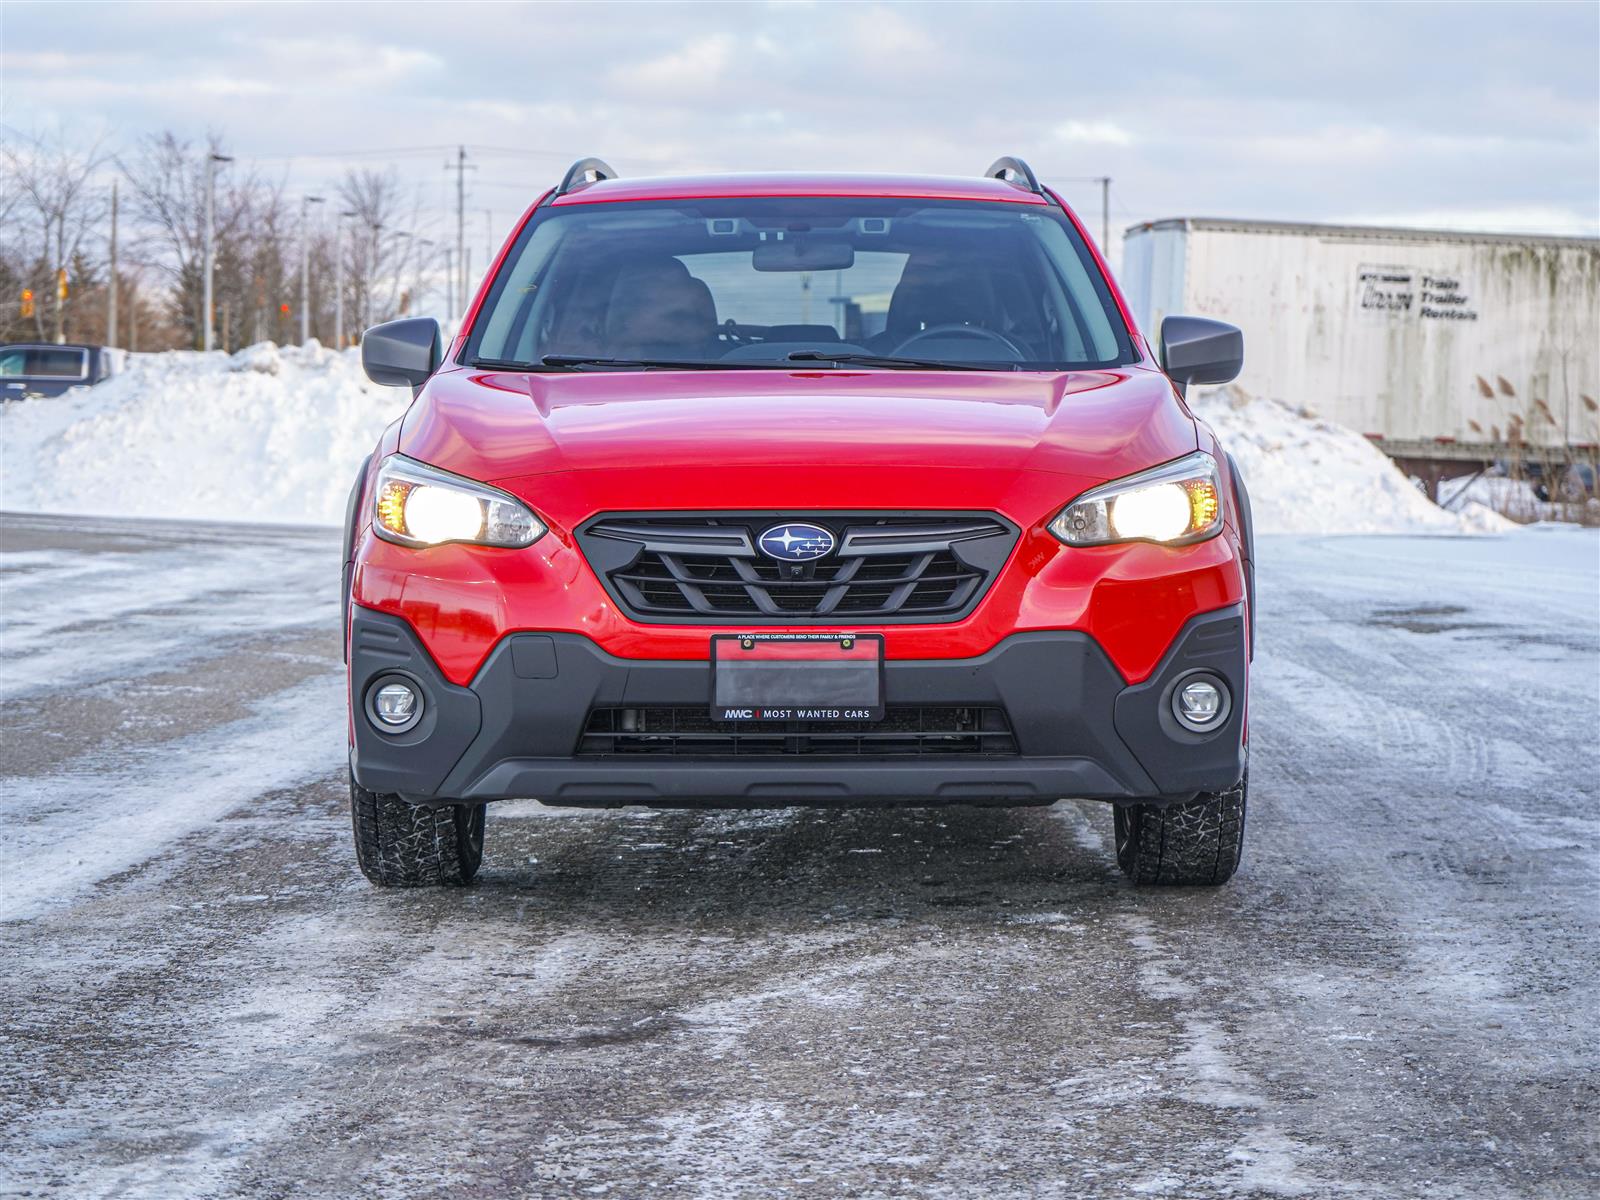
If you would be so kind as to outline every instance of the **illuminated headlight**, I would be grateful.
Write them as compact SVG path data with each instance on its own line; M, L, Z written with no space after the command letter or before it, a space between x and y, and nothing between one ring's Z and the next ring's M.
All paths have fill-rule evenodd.
M386 540L417 548L455 542L514 548L529 546L546 532L546 527L524 504L504 492L394 454L382 464L377 483L374 518L374 532Z
M1068 545L1086 546L1135 541L1180 545L1206 540L1222 528L1219 478L1216 464L1210 455L1199 451L1184 458L1089 491L1069 505L1049 523L1050 531Z

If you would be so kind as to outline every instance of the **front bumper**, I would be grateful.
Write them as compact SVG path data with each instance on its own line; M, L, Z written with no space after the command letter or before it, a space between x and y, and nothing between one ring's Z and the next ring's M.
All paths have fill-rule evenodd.
M756 758L577 754L591 709L709 705L708 663L702 661L621 659L579 634L515 633L502 638L465 688L448 682L404 619L357 605L351 623L352 770L362 786L419 803L528 798L569 806L748 807L879 802L1045 804L1060 798L1176 800L1234 785L1243 774L1247 654L1242 608L1239 604L1197 616L1187 622L1149 679L1129 687L1090 635L1076 631L1019 632L975 658L886 662L887 705L965 705L1005 709L1017 753L894 757L773 756ZM1184 730L1171 715L1170 699L1181 678L1201 669L1222 677L1233 696L1231 711L1220 728L1201 735ZM379 733L365 716L365 695L375 680L394 673L416 681L426 702L420 722L402 734Z

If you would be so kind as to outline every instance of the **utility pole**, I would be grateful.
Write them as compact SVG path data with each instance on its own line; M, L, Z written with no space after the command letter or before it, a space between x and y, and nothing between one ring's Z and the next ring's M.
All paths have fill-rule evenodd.
M465 245L464 220L465 214L464 189L465 161L467 155L463 145L458 150L457 177L457 218L458 232L457 245L459 260L464 263ZM464 301L466 282L465 269L463 265L461 295Z
M1102 254L1109 264L1110 257L1109 208L1109 190L1111 182L1111 177L1098 177L1102 193Z
M203 350L210 351L215 347L213 278L215 263L215 246L214 209L216 169L218 164L224 164L234 161L231 157L210 153L207 164L203 283Z
M455 171L457 175L456 185L457 197L457 232L455 262L460 273L459 286L453 286L450 308L451 315L455 314L457 300L464 309L467 284L465 272L466 253L465 236L465 193L464 186L465 172L476 167L467 165L465 146L459 146L456 164L446 164L445 169Z
M447 294L446 301L446 317L453 315L455 308L453 250L447 245L444 249Z
M309 274L309 237L308 214L310 205L324 203L324 197L307 195L302 197L301 210L300 245L301 252L300 273L300 345L305 345L310 335Z
M118 339L118 297L117 258L118 182L114 177L111 198L109 256L109 274L107 288L107 318L106 345L115 349Z

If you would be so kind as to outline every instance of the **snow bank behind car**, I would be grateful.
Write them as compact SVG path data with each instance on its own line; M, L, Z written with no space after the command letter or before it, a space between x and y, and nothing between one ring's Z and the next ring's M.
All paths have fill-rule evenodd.
M1433 503L1383 454L1361 434L1275 400L1253 398L1235 386L1193 396L1190 408L1212 427L1238 463L1249 490L1258 533L1491 533L1516 527L1484 504L1470 501L1449 512Z
M365 379L357 351L336 352L311 342L304 347L251 346L235 354L187 352L130 355L126 370L99 387L51 400L13 402L0 407L0 509L225 520L339 524L353 476L383 430L410 402L407 390L378 387Z
M13 402L0 406L0 509L338 525L354 473L386 425L410 403L407 390L377 387L364 377L356 350L337 352L315 344L281 348L265 342L234 354L185 352L130 355L126 370L96 388L53 400ZM1253 399L1234 387L1195 397L1193 409L1213 426L1238 461L1251 491L1257 525L1261 532L1344 533L1495 532L1512 526L1484 505L1468 500L1457 514L1432 504L1389 460L1357 433L1276 401Z

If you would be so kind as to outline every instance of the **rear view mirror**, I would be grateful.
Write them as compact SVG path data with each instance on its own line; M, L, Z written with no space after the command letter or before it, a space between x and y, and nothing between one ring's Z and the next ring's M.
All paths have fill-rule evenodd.
M802 238L787 238L780 241L769 241L758 244L752 254L752 266L757 272L818 272L850 269L854 263L854 249L849 243Z
M432 318L409 318L381 324L366 331L361 340L362 367L372 381L381 385L420 387L437 368L442 358L442 334L437 321Z
M1220 384L1229 382L1237 377L1243 366L1243 342L1241 329L1225 323L1199 317L1173 316L1163 320L1160 332L1160 359L1164 370L1184 395L1189 384Z

